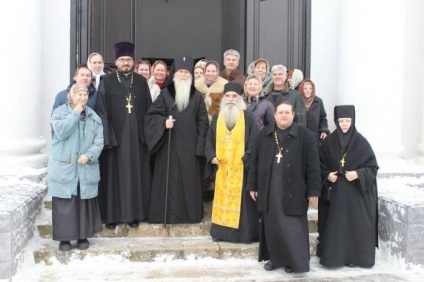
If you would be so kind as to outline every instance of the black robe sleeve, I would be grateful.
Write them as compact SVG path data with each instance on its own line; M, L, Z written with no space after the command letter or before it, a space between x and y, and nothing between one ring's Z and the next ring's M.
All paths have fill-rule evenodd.
M259 133L255 139L255 142L252 147L252 151L251 156L249 162L249 169L247 182L246 189L248 191L258 191L258 156L260 149L260 144L263 136L264 130L263 128Z
M216 112L213 117L208 131L205 146L205 150L204 154L206 158L206 171L205 173L206 177L212 181L214 181L216 173L218 166L214 164L211 163L212 159L217 156L216 155L216 132L217 120L219 113L220 112Z
M204 156L206 140L209 126L209 120L207 110L203 98L200 93L198 93L199 99L197 117L197 124L198 136L196 150L196 155L199 156L203 157Z
M168 117L167 115L168 111L165 103L163 95L159 95L155 101L150 107L145 117L145 137L147 146L149 151L153 153L157 151L162 147L166 140L165 133L166 129L165 122Z
M249 171L250 161L253 149L259 130L256 123L253 118L251 114L245 111L245 124L246 128L245 139L245 151L242 159L245 171Z
M102 79L101 81L97 95L96 104L96 111L100 118L101 118L103 126L104 142L104 146L106 147L113 146L117 146L118 144L115 133L113 129L111 124L109 122L108 113L108 109L105 98L105 87L104 82Z

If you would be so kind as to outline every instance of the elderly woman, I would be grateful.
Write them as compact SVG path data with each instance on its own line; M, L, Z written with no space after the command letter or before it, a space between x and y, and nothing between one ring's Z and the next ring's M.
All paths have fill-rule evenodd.
M274 105L265 97L260 95L262 88L262 81L260 77L256 74L252 74L247 77L244 86L244 91L243 98L247 106L246 111L250 112L254 118L259 130L275 121L274 112Z
M152 66L152 73L155 80L155 82L159 87L160 89L163 86L167 77L167 66L165 62L161 60L158 60L154 62Z
M208 61L205 67L205 75L199 79L195 81L195 86L197 90L201 93L205 101L208 112L209 117L209 121L211 121L212 116L219 110L221 101L224 94L224 85L229 82L225 79L219 76L219 68L218 64L214 61Z
M88 98L88 91L85 84L75 84L70 89L67 103L55 109L51 117L51 125L55 133L52 142L48 168L48 181L49 193L52 197L53 240L60 241L59 248L62 252L72 249L70 240L77 240L77 247L81 250L87 249L89 245L87 238L102 230L99 210L96 198L98 194L98 184L100 177L98 158L104 146L102 122L95 112L86 105Z
M367 140L355 128L355 111L354 106L346 105L344 106L336 106L334 110L334 120L337 126L336 130L323 140L320 151L321 169L321 175L324 180L318 211L318 228L320 239L317 252L321 264L328 267L352 266L369 267L373 266L375 262L375 249L377 245L377 187L376 176L379 168L373 150Z
M313 132L315 136L318 143L327 136L330 132L328 128L327 116L322 99L315 95L315 84L311 80L307 79L301 82L299 86L299 92L304 102L306 110L306 124L307 128Z
M141 59L142 60L139 60L135 66L135 72L144 77L145 77L148 83L151 96L152 100L152 102L154 102L160 93L160 89L158 85L155 83L155 79L152 75L151 66L149 62L149 61Z
M92 72L92 81L97 91L100 83L100 78L101 76L106 74L104 71L104 60L102 55L98 53L91 53L88 57L87 61L87 65L88 67Z

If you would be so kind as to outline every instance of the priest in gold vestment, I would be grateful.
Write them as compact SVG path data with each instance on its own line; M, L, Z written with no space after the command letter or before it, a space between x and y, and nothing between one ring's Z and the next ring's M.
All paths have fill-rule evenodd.
M211 236L214 241L223 241L249 243L258 240L259 228L259 220L256 203L251 198L245 189L251 152L258 132L258 128L252 116L246 110L246 106L241 96L241 85L231 82L225 85L224 94L219 111L213 117L208 132L205 149L205 154L208 165L208 175L215 184L215 192L212 213Z

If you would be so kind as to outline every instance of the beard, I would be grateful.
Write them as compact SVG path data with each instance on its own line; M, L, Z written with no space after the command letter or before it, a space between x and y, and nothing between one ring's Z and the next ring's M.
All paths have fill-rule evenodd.
M225 100L225 98L222 99L220 107L220 110L223 114L224 119L226 126L229 130L232 130L236 124L239 117L240 113L246 109L246 105L240 95L235 104L228 104Z
M173 82L174 80L175 90L176 91L175 98L175 104L179 112L183 111L188 107L190 96L192 82L192 78L190 77L189 79L185 80L181 80L175 77L174 76Z

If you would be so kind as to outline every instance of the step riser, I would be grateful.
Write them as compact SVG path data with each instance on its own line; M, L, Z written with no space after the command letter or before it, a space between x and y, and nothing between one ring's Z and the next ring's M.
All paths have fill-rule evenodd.
M203 222L198 224L181 224L169 225L165 228L160 224L150 224L142 223L136 228L132 228L126 225L119 225L113 230L107 229L103 224L102 231L95 235L96 238L105 238L128 237L132 238L153 237L184 237L207 236L210 234L211 222ZM49 239L52 238L52 225L38 225L39 234L41 238ZM308 220L309 233L317 233L317 220Z
M164 244L130 243L125 246L118 248L112 246L112 240L98 246L95 240L91 240L91 244L90 249L82 251L77 249L67 252L62 252L57 249L58 244L55 241L55 246L34 251L34 259L36 264L43 263L48 265L52 264L52 259L56 260L63 264L76 260L83 260L92 257L105 255L114 257L132 262L147 262L194 259L206 258L223 259L237 258L240 259L258 259L258 243L246 244L236 244L224 242L220 242L216 243L211 240L203 240L200 242L196 240L191 241L187 240L182 243L169 242ZM317 234L310 234L310 253L312 257L316 254Z

